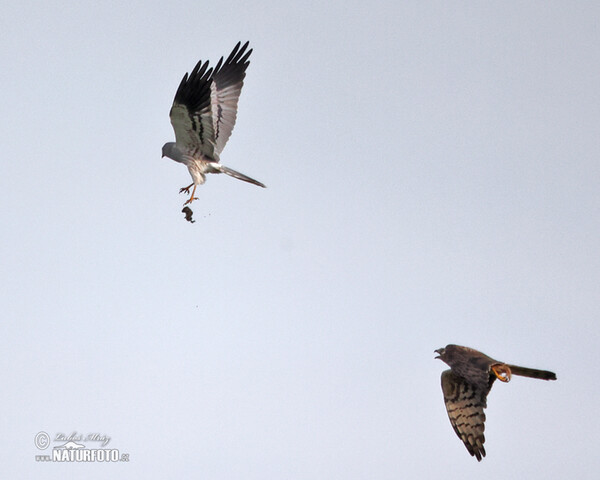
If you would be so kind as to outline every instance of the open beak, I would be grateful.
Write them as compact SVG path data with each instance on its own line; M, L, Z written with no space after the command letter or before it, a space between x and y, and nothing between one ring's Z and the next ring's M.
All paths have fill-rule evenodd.
M445 349L442 348L434 350L434 353L438 353L438 356L434 357L437 359L441 359L441 355L443 354L444 350Z

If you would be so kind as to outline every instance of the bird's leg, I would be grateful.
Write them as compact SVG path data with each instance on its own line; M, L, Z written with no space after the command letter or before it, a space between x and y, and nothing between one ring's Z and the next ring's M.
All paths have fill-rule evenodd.
M194 196L196 188L196 186L197 185L193 184L188 187L187 186L187 190L189 193L189 188L193 185L193 188L192 193L190 197L184 204L184 206L194 201L192 200L197 200L198 198Z
M189 192L190 188L195 184L193 183L186 187L182 187L179 192L180 194L184 192L187 194L189 194Z
M503 364L496 364L491 366L492 371L500 381L505 382L509 382L511 378L511 371L510 369L507 365Z

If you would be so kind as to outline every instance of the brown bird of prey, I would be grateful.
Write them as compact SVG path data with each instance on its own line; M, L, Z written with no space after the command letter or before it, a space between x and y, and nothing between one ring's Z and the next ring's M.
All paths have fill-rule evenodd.
M471 348L451 344L434 351L439 354L436 358L440 359L452 367L441 374L441 383L446 407L451 424L458 437L463 441L469 453L480 461L487 454L483 445L485 441L484 430L486 398L495 380L498 379L503 382L509 382L512 375L522 376L546 380L556 380L556 376L553 372L522 367L503 363Z
M205 174L210 173L218 174L223 173L243 181L265 188L265 184L221 164L219 156L230 136L236 122L238 102L252 49L248 49L248 41L243 46L239 42L225 61L221 58L214 68L209 68L209 62L199 61L190 74L185 74L177 90L170 113L170 118L175 134L176 141L166 143L162 149L162 155L186 165L194 183L180 189L180 193L184 192L189 194L189 190L193 187L191 195L184 205L193 202L196 187L205 182Z

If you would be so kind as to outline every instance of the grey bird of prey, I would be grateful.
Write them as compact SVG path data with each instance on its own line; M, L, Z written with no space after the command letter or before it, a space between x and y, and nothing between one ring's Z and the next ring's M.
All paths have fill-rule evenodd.
M179 189L189 195L189 189L193 187L191 195L184 205L188 204L197 199L194 195L197 186L203 184L207 173L224 173L238 179L266 188L264 184L232 169L221 165L219 156L230 136L236 122L238 102L252 49L247 50L249 41L242 45L239 41L225 62L222 57L214 68L209 68L209 62L199 61L190 74L185 74L177 90L170 113L170 118L175 134L176 141L165 143L161 154L187 166L193 181L189 186Z
M556 380L556 375L552 372L511 365L500 362L476 350L466 347L455 345L448 345L435 351L437 357L452 367L442 373L441 382L447 412L452 426L455 432L465 445L469 453L480 461L486 454L484 446L485 413L487 396L495 380L498 379L503 382L510 382L511 374L526 377L547 380Z

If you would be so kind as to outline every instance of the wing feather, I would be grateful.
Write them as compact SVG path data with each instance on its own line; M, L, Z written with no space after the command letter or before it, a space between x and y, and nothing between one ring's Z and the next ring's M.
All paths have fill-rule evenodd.
M463 442L469 453L480 461L486 454L484 446L485 439L484 434L485 427L484 423L486 419L484 409L487 405L486 398L496 377L490 377L488 386L482 389L479 385L472 384L450 370L442 372L441 381L447 412L452 426L456 434Z
M215 145L211 111L211 77L213 72L213 68L208 68L209 62L199 61L189 75L185 74L177 90L170 113L170 118L175 134L177 146L188 154L194 156L200 153L212 159L214 153Z
M247 50L249 43L247 41L242 47L239 41L225 62L222 62L222 58L212 74L212 79L214 83L214 94L211 99L212 101L212 116L215 134L216 150L218 154L222 151L230 136L235 125L237 115L238 103L242 88L246 70L250 63L248 59L253 49Z
M190 74L185 74L178 88L170 114L171 121L175 134L177 146L191 156L203 155L216 161L229 138L235 125L239 98L252 49L247 50L249 41L242 46L239 41L225 62L222 57L214 68L209 68L209 62L199 61Z

